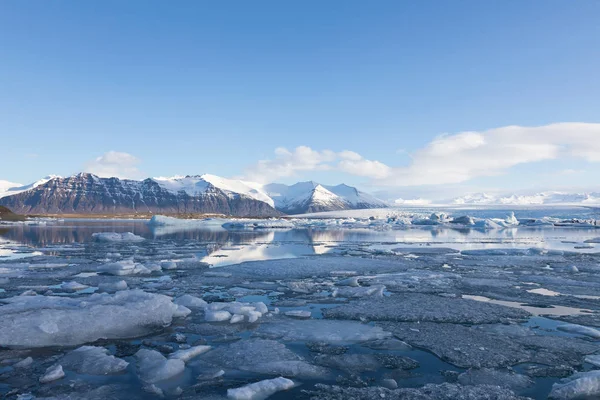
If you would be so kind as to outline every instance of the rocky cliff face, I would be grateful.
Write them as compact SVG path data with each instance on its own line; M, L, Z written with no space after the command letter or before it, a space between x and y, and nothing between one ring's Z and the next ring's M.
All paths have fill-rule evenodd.
M281 215L281 213L265 203L244 195L225 191L209 184L203 192L190 195L183 191L175 193L162 187L155 180L147 179L142 181L126 180L115 178L100 178L91 174L83 173L67 178L55 178L41 185L16 195L0 198L0 204L20 214L66 214L70 213L93 214L152 213L211 213L238 216L253 216L260 217Z

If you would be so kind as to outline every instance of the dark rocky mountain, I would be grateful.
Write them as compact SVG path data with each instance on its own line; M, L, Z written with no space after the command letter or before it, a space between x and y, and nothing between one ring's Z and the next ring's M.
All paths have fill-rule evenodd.
M209 183L205 183L202 190L191 195L184 191L168 190L152 179L140 181L111 178L100 178L87 172L65 178L54 178L45 183L20 193L0 198L0 205L10 208L13 212L21 214L114 214L137 213L209 213L239 216L253 216L257 217L276 216L283 214L266 203L245 195L221 189Z

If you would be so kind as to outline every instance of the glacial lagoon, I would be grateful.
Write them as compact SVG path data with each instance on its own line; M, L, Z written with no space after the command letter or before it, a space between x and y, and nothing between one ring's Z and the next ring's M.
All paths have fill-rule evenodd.
M549 210L521 210L514 213L520 224L488 230L453 224L397 224L398 218L383 220L374 218L291 220L286 228L271 228L250 223L209 226L166 224L158 226L137 220L48 220L0 226L0 392L8 398L97 399L174 398L304 398L309 399L378 398L426 399L477 398L484 393L492 398L595 398L591 391L600 380L595 370L600 363L600 244L600 230L588 222L599 217L593 209L561 210L550 225L531 222L549 215ZM475 219L506 218L506 210L470 210ZM464 210L448 210L448 219L465 214ZM418 210L424 219L430 210Z

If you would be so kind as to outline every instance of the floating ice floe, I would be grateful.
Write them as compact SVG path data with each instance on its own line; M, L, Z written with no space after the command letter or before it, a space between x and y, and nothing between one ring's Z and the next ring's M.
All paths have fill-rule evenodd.
M102 339L118 339L142 336L169 325L178 313L179 306L173 303L171 298L163 295L147 293L140 290L120 291L113 295L105 294L95 294L85 298L72 298L49 296L18 296L1 300L7 305L0 307L0 346L32 348L54 346L74 346Z
M600 398L600 369L587 372L580 372L562 380L552 386L552 390L549 396L550 399L563 400L586 399Z
M590 355L585 358L585 361L595 366L596 367L600 367L600 355Z
M202 299L198 297L187 294L186 294L179 297L174 300L174 303L184 306L188 308L204 308L208 303Z
M200 355L210 350L212 346L198 345L200 346L195 346L188 349L182 349L175 352L169 355L169 359L178 359L183 361L187 363L191 359Z
M295 386L294 382L289 379L281 377L270 379L261 381L246 385L242 387L227 390L227 397L234 400L260 400L265 399L277 392L291 389Z
M121 261L104 264L97 268L97 272L106 274L119 276L134 275L140 275L149 274L152 272L142 264L136 263L132 260L123 260Z
M285 341L296 341L319 342L333 343L338 342L364 342L374 340L381 340L390 338L392 335L381 328L353 321L344 321L316 319L303 321L288 319L277 319L263 324L257 329L256 334L263 337Z
M119 280L121 281L114 282L110 282L100 283L98 286L98 290L101 292L113 293L119 291L125 290L129 289L127 283L123 280Z
M290 311L285 311L284 315L295 318L303 319L307 319L311 317L311 312L306 310L292 310Z
M137 367L139 376L142 381L153 384L159 382L164 381L180 374L185 370L185 364L183 360L175 358L169 359L165 358L162 354L154 350L144 349L140 349L135 355L137 362Z
M387 297L368 297L356 302L352 302L337 307L324 309L323 313L326 318L337 319L367 320L376 321L423 321L478 324L500 322L509 322L513 320L524 320L531 316L528 312L515 308L458 298L452 298L416 293L403 293Z
M579 325L573 324L565 324L557 326L557 329L565 332L574 333L590 337L596 339L600 339L600 331L596 329Z
M124 360L110 355L107 349L101 347L89 346L83 346L66 354L60 361L61 365L65 368L81 374L94 375L106 375L118 373L126 369L129 363Z
M458 376L458 383L465 385L491 385L503 387L518 391L522 390L533 385L535 383L530 378L524 375L518 374L513 371L504 369L504 370L485 368L480 369L470 369Z
M45 373L39 380L40 383L48 383L61 379L65 376L65 374L61 365L57 364L52 366L47 369Z
M223 228L232 230L243 229L292 229L296 226L291 222L285 220L277 219L265 219L263 220L240 220L227 222L223 224Z
M409 370L419 368L419 363L412 358L388 354L321 354L315 357L314 362L319 365L330 368L342 370L354 374L360 373L368 371L374 372L385 368L397 370Z
M311 378L322 377L328 373L327 369L313 365L307 362L301 357L287 348L284 344L272 340L254 339L249 339L236 342L215 348L203 356L203 361L220 368L226 368L278 376Z
M75 281L70 281L72 282L64 282L60 285L60 289L64 290L65 291L73 292L83 290L88 288L89 286L79 283Z
M93 233L92 236L96 242L140 242L146 240L142 237L134 234L130 232L121 233L113 232L103 232L99 233Z
M261 302L253 303L227 302L214 302L204 306L205 320L211 322L219 322L228 321L234 317L236 318L232 323L240 322L244 319L251 323L255 322L269 311L265 304Z

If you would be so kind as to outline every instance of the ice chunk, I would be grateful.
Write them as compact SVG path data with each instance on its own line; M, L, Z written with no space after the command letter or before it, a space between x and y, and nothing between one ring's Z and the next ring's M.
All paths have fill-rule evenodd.
M265 313L269 311L263 302L253 303L229 302L213 302L205 306L205 320L210 322L225 321L229 320L233 315L237 315L233 323L241 322L239 315L246 317L249 323L255 323Z
M229 321L232 316L230 312L221 310L220 311L206 310L205 311L205 320L209 322L214 322Z
M315 357L315 363L326 367L333 368L353 373L359 373L367 371L376 371L383 368L408 370L418 368L418 362L407 357L384 354L349 354L333 355L323 354Z
M124 260L116 262L104 264L98 267L97 270L99 272L111 275L121 276L126 275L150 274L150 270L149 270L141 264L136 263L132 260Z
M243 262L245 263L220 268L220 273L242 279L265 280L273 281L279 279L291 280L296 279L311 278L314 276L329 276L334 272L339 272L341 261L340 257L332 257L324 256L322 257L313 257L278 260ZM362 274L374 272L380 273L393 272L397 272L403 265L396 260L394 261L353 257L344 257L343 262L343 266L349 270ZM209 276L207 272L204 276Z
M33 359L32 357L28 357L24 359L13 365L14 368L26 368L30 367L33 363Z
M207 304L207 302L202 299L198 297L187 294L186 294L179 297L174 300L174 303L190 308L204 308Z
M279 377L278 378L270 379L257 382L238 388L232 389L228 389L227 394L228 397L235 400L262 400L279 391L289 390L295 386L294 382L288 378Z
M362 341L385 339L391 337L391 333L385 331L379 327L372 326L353 321L321 320L323 319L303 320L283 319L267 323L263 323L257 330L255 334L265 337L283 340L284 341L311 341L332 343L335 342L364 342Z
M105 232L101 233L93 233L92 236L96 242L140 242L146 240L142 237L134 234L130 232L121 233L111 232Z
M509 388L516 391L519 391L533 385L534 383L529 377L515 373L514 371L506 370L501 370L486 368L480 369L470 369L458 376L458 383L465 385L491 385Z
M309 318L311 317L311 313L310 311L302 310L291 310L293 311L288 311L284 313L287 316L291 317L304 319Z
M386 287L383 285L373 285L375 286L361 287L344 287L335 289L332 294L333 297L358 298L367 297L382 297L384 291Z
M65 374L61 365L57 364L48 368L45 373L39 380L40 383L48 383L61 379L65 376Z
M596 339L600 339L600 331L596 329L579 325L573 324L566 324L557 326L557 329L563 331L588 336Z
M552 386L552 390L549 396L550 399L563 400L596 398L600 397L600 370L595 370L593 371L577 373L556 383Z
M121 280L116 282L112 282L100 283L98 286L99 291L102 292L113 293L119 291L125 290L129 289L127 283L123 280Z
M67 291L71 291L73 292L83 290L89 287L89 286L79 283L75 281L70 281L72 282L63 282L60 286L61 289Z
M472 400L477 399L500 400L526 400L526 398L517 396L514 392L509 389L489 385L471 386L464 386L456 384L445 383L440 385L432 384L428 384L421 388L403 388L391 390L381 387L366 387L360 388L336 386L332 386L321 384L316 384L314 388L306 392L310 399L317 400L340 400L351 399L374 400L386 399L403 400Z
M424 321L481 324L499 322L508 322L512 320L525 320L531 315L525 311L515 308L458 298L450 298L433 295L414 293L403 293L388 297L369 297L363 300L323 310L325 318L358 320L363 319L379 321Z
M272 340L254 339L249 339L236 342L223 346L218 347L207 353L203 358L204 361L221 368L227 368L253 372L271 375L279 375L291 377L300 377L311 378L322 377L327 374L327 370L321 367L315 366L308 363L281 343Z
M162 261L160 265L163 270L172 270L177 269L177 263L173 261Z
M191 312L191 310L184 306L180 305L176 305L176 309L174 313L173 312L173 317L184 317L188 316Z
M359 286L359 282L358 281L359 277L355 276L354 277L350 277L336 282L336 285L341 286L346 286L357 287Z
M136 337L148 334L170 324L178 308L167 296L149 293L139 290L119 291L115 295L105 294L95 294L85 298L72 298L48 296L19 296L1 300L8 304L0 308L0 346L30 348L56 346L74 346L100 339L115 339Z
M391 332L398 338L405 341L413 346L426 349L445 361L462 368L494 368L512 366L529 362L547 365L567 365L576 366L580 365L585 355L595 353L598 349L594 344L584 340L574 338L543 335L511 335L507 330L497 333L487 327L469 327L457 324L424 322L412 323L385 322L377 324Z
M242 315L238 314L234 314L231 318L230 323L233 324L238 323L243 321L245 317Z
M61 360L61 364L63 367L81 374L96 375L105 375L118 373L126 369L129 363L121 359L110 355L107 349L101 347L89 346L83 346L66 354Z
M585 362L589 363L597 367L600 367L600 355L590 355L585 358Z
M169 355L169 358L174 359L179 359L187 363L189 360L210 350L212 346L198 345L200 346L195 346L188 349L179 350Z
M179 359L167 359L160 353L154 350L140 349L135 355L137 361L138 373L141 380L151 384L167 380L182 373L185 368L185 364L183 360Z

